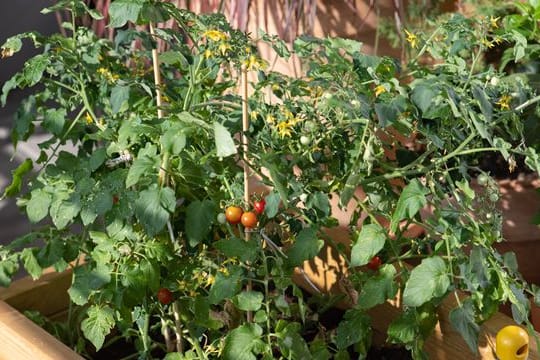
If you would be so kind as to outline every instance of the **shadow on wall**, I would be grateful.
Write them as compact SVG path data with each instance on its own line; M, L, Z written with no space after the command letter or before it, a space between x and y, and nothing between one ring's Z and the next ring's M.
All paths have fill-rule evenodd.
M18 0L16 1L0 1L0 44L4 43L7 38L16 34L27 31L34 30L44 34L49 34L57 31L57 25L54 15L41 15L40 10L54 2L50 0L43 1L29 0ZM11 182L11 171L15 168L27 157L37 158L37 147L31 143L21 147L19 153L14 156L10 136L10 131L13 119L13 115L22 100L29 92L23 91L13 91L9 96L6 106L0 109L0 193ZM19 210L16 206L14 199L0 201L0 244L8 243L16 237L29 231L30 227L25 217L21 215ZM12 57L0 60L0 86L12 77L14 73L21 69L26 59L38 53L29 43L25 42L23 50Z

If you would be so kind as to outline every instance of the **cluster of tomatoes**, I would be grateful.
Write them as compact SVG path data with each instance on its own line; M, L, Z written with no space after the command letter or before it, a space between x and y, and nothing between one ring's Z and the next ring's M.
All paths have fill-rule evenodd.
M257 226L258 220L258 215L263 214L265 209L266 203L264 199L260 199L253 202L253 211L244 211L240 206L232 205L228 206L225 210L225 213L220 213L218 216L218 222L223 224L227 222L232 225L241 224L246 228L253 228Z

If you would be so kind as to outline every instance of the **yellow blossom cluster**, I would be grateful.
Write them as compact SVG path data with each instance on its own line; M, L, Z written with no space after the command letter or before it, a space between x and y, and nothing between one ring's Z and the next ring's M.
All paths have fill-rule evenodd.
M109 69L101 67L102 68L98 68L97 73L99 74L107 80L107 82L111 83L115 83L119 78L120 77L116 74L112 74Z

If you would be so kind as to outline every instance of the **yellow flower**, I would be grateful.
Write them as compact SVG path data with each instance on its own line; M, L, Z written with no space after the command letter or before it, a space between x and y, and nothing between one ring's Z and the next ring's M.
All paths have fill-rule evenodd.
M386 92L386 88L382 85L378 85L375 89L375 96L377 97L381 94L385 92Z
M275 117L273 115L269 114L267 114L266 118L266 122L269 124L274 124L275 122Z
M488 48L493 48L494 46L493 42L492 42L488 40L486 39L488 38L483 38L481 42L482 42L482 44Z
M210 49L206 49L204 52L204 57L208 59L209 58L213 57L213 53Z
M503 41L503 39L499 36L495 36L494 41L497 44L501 44Z
M205 285L208 286L213 285L215 281L215 277L211 274L207 276L206 283Z
M510 110L510 103L512 99L513 98L509 95L506 94L502 96L496 104L499 105L500 109L503 110Z
M86 112L85 119L87 124L89 125L93 123L93 120L91 116L88 112Z
M492 15L490 18L490 24L493 29L495 29L499 27L497 23L497 21L501 18L499 17L494 18Z
M227 51L231 49L231 45L226 42L221 42L218 48L221 54L224 55L228 52Z
M293 126L290 122L286 121L281 121L277 126L278 133L281 138L283 138L287 136L290 137L292 134L292 126Z
M220 267L220 268L221 269L217 270L226 276L230 275L229 274L229 272L228 268L224 267Z
M256 57L255 55L250 55L249 58L244 61L244 64L248 70L254 70L263 69L267 67L267 65L265 61Z
M257 119L258 113L257 111L251 111L250 114L250 119L253 121Z
M419 40L418 39L417 35L408 31L406 29L404 30L407 36L406 41L410 44L412 48L416 48L418 45Z
M216 41L214 42L226 40L228 38L227 34L224 33L218 30L208 30L202 35L204 36L212 41Z

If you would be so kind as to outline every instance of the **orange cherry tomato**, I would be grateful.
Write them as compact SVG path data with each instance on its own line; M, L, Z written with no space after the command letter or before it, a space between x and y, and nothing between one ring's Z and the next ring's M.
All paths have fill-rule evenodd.
M258 221L257 218L256 214L253 212L250 211L243 213L241 217L241 222L244 227L248 228L252 228L256 226Z
M240 223L243 212L242 208L241 208L237 206L230 206L226 208L225 215L227 221L231 224L236 224Z

